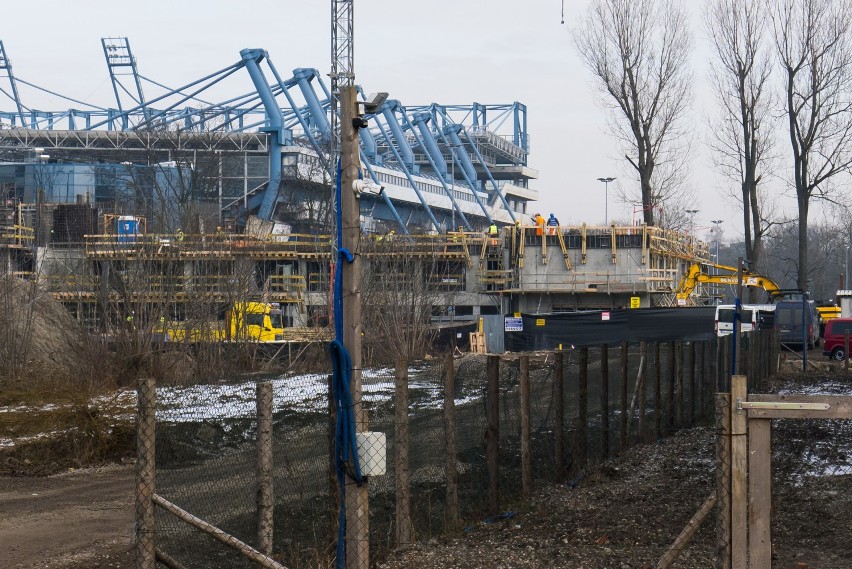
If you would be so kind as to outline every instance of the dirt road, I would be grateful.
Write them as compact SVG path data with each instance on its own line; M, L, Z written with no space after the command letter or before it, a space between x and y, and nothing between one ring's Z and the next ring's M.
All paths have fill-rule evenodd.
M45 478L11 477L0 477L0 567L11 569L35 568L52 569L112 568L129 568L133 566L133 554L131 548L134 515L133 470L132 466L109 466L70 472Z

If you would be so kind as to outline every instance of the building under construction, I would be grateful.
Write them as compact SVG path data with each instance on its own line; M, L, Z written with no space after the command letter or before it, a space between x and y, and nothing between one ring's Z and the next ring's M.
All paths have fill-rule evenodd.
M332 158L332 99L319 70L300 68L284 80L263 50L243 50L238 61L219 71L154 97L147 97L127 38L104 38L102 44L116 97L115 106L40 112L27 107L0 41L0 78L9 80L14 106L0 113L0 259L4 272L36 280L93 328L107 328L114 319L149 313L170 321L219 315L236 301L254 300L281 304L288 326L299 328L327 325L333 254L331 186L336 174ZM530 227L529 204L539 196L530 185L538 174L528 166L529 145L524 104L412 105L391 99L364 115L365 127L359 129L363 178L384 190L361 196L361 253L367 264L381 262L382 282L403 286L414 279L427 286L435 321L472 320L479 316L672 305L672 291L689 264L708 262L707 246L687 234L656 227ZM202 98L206 90L242 72L252 82L247 94L214 104ZM498 236L484 234L491 224L501 227Z

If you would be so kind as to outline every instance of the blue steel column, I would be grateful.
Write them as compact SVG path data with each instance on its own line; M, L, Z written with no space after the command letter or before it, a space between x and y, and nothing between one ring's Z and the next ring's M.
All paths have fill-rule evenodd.
M464 149L458 133L463 127L460 125L449 125L443 128L443 134L447 136L451 145L454 160L459 163L463 176L471 188L472 194L477 203L483 212L490 226L494 223L489 211L482 202L478 194L477 186L476 182L477 176L469 157Z
M258 64L265 57L266 51L259 49L245 49L240 52L246 67L264 106L270 124L261 130L269 132L269 180L258 214L261 219L270 219L278 194L281 177L281 168L284 126L282 113Z
M413 118L413 123L420 131L422 137L418 137L418 141L425 150L425 154L451 202L452 206L460 216L460 219L466 228L473 230L472 226L460 208L453 195L452 190L447 184L448 173L447 172L447 166L434 137L426 124L432 117L430 113L426 112L417 112Z

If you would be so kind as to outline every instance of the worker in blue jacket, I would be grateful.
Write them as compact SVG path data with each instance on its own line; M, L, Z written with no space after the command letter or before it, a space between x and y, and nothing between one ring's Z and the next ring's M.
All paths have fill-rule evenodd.
M548 229L548 235L556 235L557 231L557 227L559 226L559 222L553 213L550 213L549 218L547 221Z

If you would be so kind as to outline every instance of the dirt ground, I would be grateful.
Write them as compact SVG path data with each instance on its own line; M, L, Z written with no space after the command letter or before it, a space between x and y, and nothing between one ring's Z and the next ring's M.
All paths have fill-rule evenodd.
M134 565L131 547L133 534L133 497L134 475L132 466L116 465L74 471L44 478L22 477L0 477L0 567L7 569L39 568L44 569L128 568Z
M652 568L714 487L715 428L707 426L682 431L668 438L629 449L625 454L594 469L584 476L563 484L540 484L530 502L514 504L511 511L487 520L467 520L457 534L422 542L395 553L377 566L383 569L400 569L412 567L449 568L554 568L617 569ZM110 466L60 474L45 478L0 477L0 568L16 569L133 568L133 466ZM779 426L773 439L776 476L773 498L776 567L839 569L852 567L852 427L836 424ZM852 394L851 376L830 372L805 375L788 374L773 381L769 391ZM673 567L682 568L714 568L716 529L713 511Z

